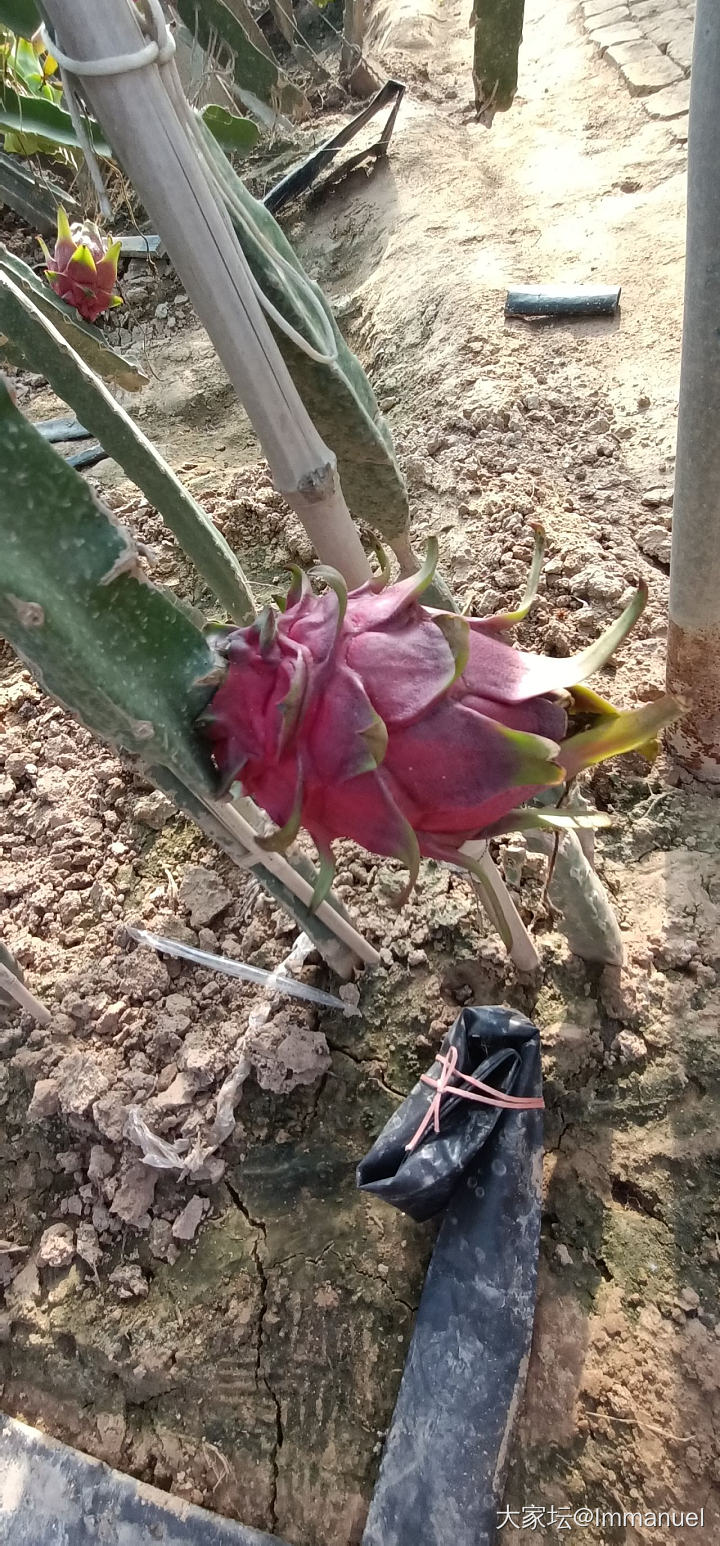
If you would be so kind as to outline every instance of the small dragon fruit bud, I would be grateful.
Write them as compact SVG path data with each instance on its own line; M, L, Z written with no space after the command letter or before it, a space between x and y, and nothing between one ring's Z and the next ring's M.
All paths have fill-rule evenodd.
M536 825L559 829L576 824L569 812L518 808L545 789L560 787L585 768L615 754L646 746L680 710L674 699L663 698L624 714L579 684L602 667L643 610L647 591L641 586L622 615L597 642L573 658L550 658L518 651L501 635L526 615L537 588L544 537L539 530L529 589L517 611L486 619L470 619L424 607L419 599L434 573L434 552L420 573L389 586L385 575L349 594L336 571L316 571L331 586L328 594L313 595L307 579L298 573L281 615L268 608L252 626L229 631L216 643L228 669L202 720L226 788L237 780L280 827L265 846L285 848L303 825L317 844L322 863L315 902L327 894L333 874L332 840L352 839L375 853L403 858L414 883L421 855L473 869L477 862L463 852L464 844Z
M94 223L88 221L70 226L66 212L61 207L58 212L58 233L52 258L44 241L40 241L47 263L46 278L57 295L75 308L84 320L93 323L104 311L122 305L121 297L115 293L118 260L121 248L119 240L109 244Z

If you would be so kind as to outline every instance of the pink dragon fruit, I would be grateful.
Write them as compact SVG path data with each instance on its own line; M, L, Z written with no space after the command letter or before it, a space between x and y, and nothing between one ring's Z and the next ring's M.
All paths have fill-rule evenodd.
M421 573L389 586L386 575L349 594L336 571L315 570L332 588L318 597L297 570L282 614L268 607L252 625L215 636L228 670L202 719L225 789L237 780L281 829L264 843L283 850L303 825L315 841L322 861L314 905L327 893L334 875L331 841L346 837L379 854L403 858L414 885L421 855L473 868L473 860L460 851L466 842L532 826L569 824L572 818L559 812L517 809L538 792L565 784L586 766L648 743L679 711L669 697L624 714L578 683L604 665L644 608L647 590L641 586L622 615L602 638L574 658L551 658L519 652L500 635L527 614L537 587L542 553L540 532L527 595L517 612L479 621L424 607L418 599L433 577L437 550L430 553Z
M114 293L117 280L117 268L121 245L119 240L109 244L95 224L89 221L70 226L66 212L61 208L58 212L58 233L52 258L45 243L40 241L47 262L46 277L55 293L78 311L79 315L88 322L94 322L101 313L122 304L121 297Z

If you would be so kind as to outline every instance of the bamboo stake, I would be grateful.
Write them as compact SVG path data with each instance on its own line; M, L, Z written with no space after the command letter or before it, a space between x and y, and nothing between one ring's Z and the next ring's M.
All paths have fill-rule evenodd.
M252 422L278 488L298 514L321 560L339 569L351 589L364 584L371 570L339 484L335 455L322 440L296 390L257 297L252 276L226 211L217 199L188 127L186 104L172 58L113 74L93 74L92 62L131 57L148 45L134 10L123 0L44 0L62 54L90 66L90 73L76 72L86 96L161 237L184 286Z
M343 39L340 63L341 78L356 96L365 97L373 95L379 84L363 55L366 16L365 11L365 0L344 0Z
M44 1005L27 990L16 975L7 967L0 962L0 990L14 1000L21 1009L33 1016L40 1025L50 1023L51 1015Z
M276 25L287 43L294 46L296 29L292 4L292 0L269 0L269 9Z
M540 964L540 959L530 935L517 909L507 886L489 852L487 844L484 840L466 842L461 851L476 860L486 886L492 897L498 912L503 918L510 939L508 954L519 970L525 972L534 971ZM479 900L484 900L480 891Z

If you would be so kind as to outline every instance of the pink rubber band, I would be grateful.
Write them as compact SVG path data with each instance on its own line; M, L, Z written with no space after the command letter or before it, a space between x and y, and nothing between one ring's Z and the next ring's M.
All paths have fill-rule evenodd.
M447 1054L437 1054L442 1070L438 1079L427 1073L421 1075L421 1081L436 1092L414 1136L406 1146L406 1151L411 1152L418 1146L431 1122L439 1134L441 1104L445 1096L457 1096L472 1102L514 1111L544 1109L543 1097L518 1097L506 1094L481 1081L457 1070L458 1052L453 1045ZM463 1085L454 1085L450 1082L454 1078L463 1081Z

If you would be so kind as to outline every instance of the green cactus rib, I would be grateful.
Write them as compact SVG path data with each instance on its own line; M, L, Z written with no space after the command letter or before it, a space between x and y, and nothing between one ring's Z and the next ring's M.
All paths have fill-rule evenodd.
M80 357L105 380L112 381L125 390L135 392L140 390L148 379L140 367L125 358L108 344L99 329L79 318L77 312L53 292L26 263L12 255L0 244L0 274L5 274L52 322L66 341L72 345ZM5 355L11 364L35 368L32 361L25 361L17 339L0 337L0 355Z
M283 73L274 57L260 50L251 40L238 18L222 0L176 0L176 8L182 20L205 51L216 52L218 41L225 45L232 57L232 74L236 84L243 93L248 93L291 117L301 117L309 114L309 104L303 92Z
M235 154L249 154L255 147L260 137L260 131L257 126L251 119L236 112L231 112L219 105L210 103L201 110L202 119L224 151Z
M49 178L44 178L42 183L28 171L17 156L6 155L0 152L0 204L5 204L35 229L49 235L54 231L58 206L64 202L69 203L67 192Z
M249 622L255 613L251 592L236 557L204 511L197 505L175 474L104 385L74 351L51 322L0 266L0 333L5 332L15 341L34 368L42 371L58 395L71 406L83 424L98 437L107 453L115 458L161 515L231 618L238 622Z
M47 692L67 705L92 731L142 757L144 762L172 766L176 774L211 795L217 783L209 755L195 728L195 719L211 695L212 686L200 684L214 664L206 639L173 598L145 580L129 536L98 503L89 487L38 434L14 406L6 389L0 386L0 631L29 665Z

